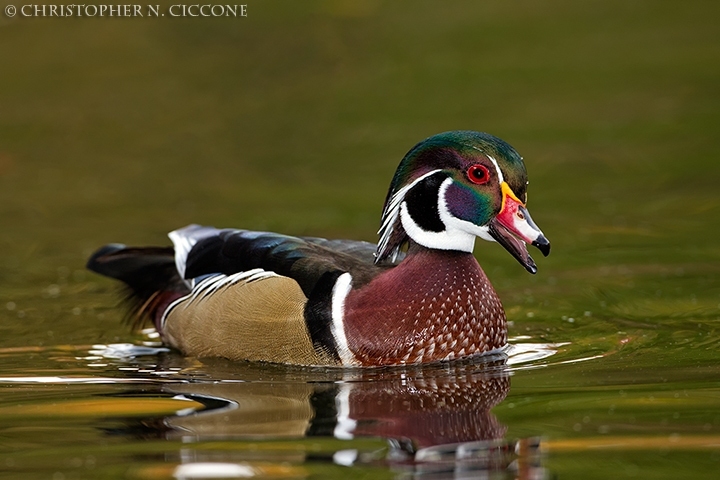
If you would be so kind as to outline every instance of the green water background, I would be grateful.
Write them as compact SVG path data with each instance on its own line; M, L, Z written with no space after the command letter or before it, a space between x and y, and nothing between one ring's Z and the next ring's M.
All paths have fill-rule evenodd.
M502 299L512 323L510 334L537 342L564 343L557 360L599 359L516 372L509 399L494 410L513 436L544 435L552 439L614 434L716 435L720 424L720 321L720 193L720 27L720 4L713 1L585 1L514 2L338 1L257 1L249 3L247 18L0 18L0 348L92 345L136 339L122 324L114 284L84 271L85 258L98 246L112 241L136 245L167 244L166 231L191 223L373 241L389 181L402 155L419 140L443 130L464 129L487 131L508 141L524 156L529 174L529 210L554 246L550 258L538 258L539 274L529 275L498 246L479 241L475 252ZM720 459L716 450L662 447L604 453L565 453L548 458L548 468L560 477L605 478L609 473L658 478L687 473L712 477ZM5 361L4 374L53 372L47 359L25 354Z

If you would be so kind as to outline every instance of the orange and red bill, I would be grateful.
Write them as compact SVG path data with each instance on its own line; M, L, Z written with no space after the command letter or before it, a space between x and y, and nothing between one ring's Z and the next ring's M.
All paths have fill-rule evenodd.
M519 200L505 181L501 183L503 197L501 210L498 215L489 222L489 234L510 253L525 267L527 271L533 274L537 272L537 267L526 247L527 242L536 247L546 256L550 253L550 243L533 221L524 203Z

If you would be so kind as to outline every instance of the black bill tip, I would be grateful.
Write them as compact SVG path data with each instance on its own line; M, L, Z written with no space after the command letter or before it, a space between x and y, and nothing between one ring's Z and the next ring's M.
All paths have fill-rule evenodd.
M551 247L550 243L544 235L540 235L536 240L532 242L532 245L539 249L546 258L549 255ZM535 272L530 272L533 273Z
M521 262L528 272L532 274L536 274L538 270L537 266L536 265L531 257L528 257L527 262L525 263Z

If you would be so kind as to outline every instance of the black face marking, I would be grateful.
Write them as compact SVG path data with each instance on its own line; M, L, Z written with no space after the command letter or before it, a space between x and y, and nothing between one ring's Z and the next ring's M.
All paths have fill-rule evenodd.
M337 362L340 363L340 358L335 340L331 328L333 322L332 313L332 299L333 289L337 280L344 272L338 271L331 271L324 274L317 283L311 293L306 304L304 314L307 329L314 347L316 351L323 352L330 356Z
M423 180L412 188L405 196L405 201L409 214L419 227L426 231L436 232L440 232L444 231L446 227L440 218L438 210L438 204L439 188L443 181L447 178L447 174L442 172L438 172Z

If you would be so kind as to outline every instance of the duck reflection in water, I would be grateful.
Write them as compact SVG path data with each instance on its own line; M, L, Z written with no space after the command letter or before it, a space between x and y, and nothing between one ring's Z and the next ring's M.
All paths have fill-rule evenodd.
M471 471L503 471L518 474L520 478L538 478L537 445L527 441L513 442L504 440L506 428L490 410L505 398L511 386L505 355L492 357L421 366L355 370L329 370L295 369L273 366L258 369L254 364L228 364L219 360L210 360L198 367L184 369L195 381L184 384L171 384L163 388L165 393L189 398L204 405L204 409L192 409L163 419L162 437L190 444L201 441L226 440L269 440L332 437L345 440L373 437L387 439L389 448L371 458L355 450L354 442L348 442L349 450L337 452L326 460L345 465L385 461L404 471L444 472ZM183 463L207 462L210 457L201 451L193 451L192 455L182 458ZM518 447L529 446L531 452L518 454ZM196 381L205 375L214 378L212 382ZM308 461L299 457L283 461ZM528 468L536 472L528 476Z

